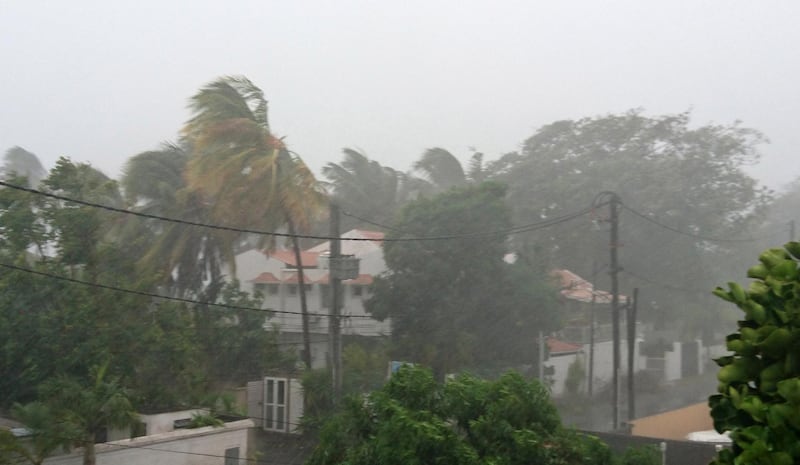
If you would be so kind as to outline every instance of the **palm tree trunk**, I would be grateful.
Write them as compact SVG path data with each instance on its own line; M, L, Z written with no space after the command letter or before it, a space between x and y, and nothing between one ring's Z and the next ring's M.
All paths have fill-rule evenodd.
M301 252L298 237L296 236L294 223L287 213L286 218L289 233L291 236L293 249L298 270L299 298L300 296L302 322L303 340L304 353L303 354L303 361L309 371L312 366L312 361L310 344L309 325L309 320L306 297L304 276Z

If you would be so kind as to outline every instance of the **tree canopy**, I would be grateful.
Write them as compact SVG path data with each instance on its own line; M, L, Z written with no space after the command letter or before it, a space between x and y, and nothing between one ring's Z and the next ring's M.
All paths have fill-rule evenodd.
M616 191L623 203L620 219L620 242L617 246L623 271L620 275L622 289L640 288L647 301L656 302L662 314L656 316L650 306L641 309L642 316L647 320L685 321L684 333L696 335L699 327L712 327L719 320L706 291L728 271L726 258L739 252L728 239L748 239L771 196L743 169L759 159L758 146L766 141L761 134L738 124L693 127L689 113L649 117L636 110L626 113L555 122L542 127L523 144L521 151L506 155L491 165L492 178L509 184L509 200L517 222L526 223L588 208L597 194L604 191ZM516 236L515 247L534 247L542 259L585 275L591 274L592 260L601 265L608 262L608 208L599 208L583 218L540 231Z
M562 426L558 413L550 401L547 389L537 381L527 381L519 374L510 371L495 381L487 381L464 373L444 384L438 384L428 370L404 365L384 387L365 397L351 398L342 412L328 421L321 432L320 443L307 463L311 465L425 464L430 463L461 465L491 463L507 465L540 464L611 464L611 454L607 446L594 437L583 435Z
M411 203L404 208L384 244L384 256L389 271L375 280L372 296L365 304L368 311L378 319L392 318L393 355L399 359L430 365L438 375L472 364L533 363L536 359L535 333L555 329L554 290L548 287L544 271L520 261L513 265L505 262L510 211L505 202L506 187L493 182L451 190L430 199L424 198ZM391 241L408 237L451 237L447 240ZM490 234L470 236L471 231Z

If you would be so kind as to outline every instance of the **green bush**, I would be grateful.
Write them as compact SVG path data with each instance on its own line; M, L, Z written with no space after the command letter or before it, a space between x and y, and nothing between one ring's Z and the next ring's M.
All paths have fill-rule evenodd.
M615 459L615 465L661 465L661 454L659 448L653 445L647 445L649 446L633 447L627 448L624 453Z
M739 330L726 337L727 348L732 354L715 360L720 367L718 393L708 398L715 429L721 433L729 430L733 443L732 448L721 450L714 464L761 464L788 465L800 462L800 356L800 272L797 267L800 256L800 242L790 242L782 248L769 249L759 256L760 264L748 269L748 277L753 279L747 291L737 283L728 283L728 291L718 287L713 293L743 310L743 319L738 322Z

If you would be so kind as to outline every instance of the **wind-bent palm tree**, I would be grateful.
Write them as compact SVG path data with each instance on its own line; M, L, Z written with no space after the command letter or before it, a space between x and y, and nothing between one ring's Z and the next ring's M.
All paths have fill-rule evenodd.
M434 190L438 192L444 191L454 187L462 186L468 183L480 183L488 178L488 173L483 161L483 153L474 151L466 171L457 158L450 152L442 148L436 147L426 150L418 161L414 163L413 169L421 174L434 186Z
M222 285L221 265L233 263L233 244L238 237L236 233L152 220L141 221L137 219L130 222L128 233L133 243L143 237L147 238L139 264L144 269L157 274L173 295L183 297L196 297L207 290L212 294ZM200 193L187 187L184 176L188 161L191 156L187 148L173 144L164 144L160 150L143 152L128 160L121 181L128 203L142 213L203 223L213 222L210 208ZM207 295L213 301L216 295Z
M322 169L322 173L328 180L327 187L343 209L360 217L379 224L389 224L393 221L395 212L405 203L411 200L420 193L424 193L430 188L424 180L406 174L369 159L364 153L346 147L343 151L344 157L340 163L329 163ZM358 224L362 222L345 220L349 223Z
M191 98L190 105L193 115L184 128L186 139L193 148L193 155L188 161L186 177L189 190L200 193L210 205L212 217L219 222L250 228L272 228L285 225L292 236L292 244L297 262L304 337L304 362L310 368L310 346L308 334L308 317L299 241L294 233L308 229L315 215L319 212L325 201L321 187L303 161L288 150L284 143L270 132L267 114L267 103L261 90L246 78L228 76L209 83Z

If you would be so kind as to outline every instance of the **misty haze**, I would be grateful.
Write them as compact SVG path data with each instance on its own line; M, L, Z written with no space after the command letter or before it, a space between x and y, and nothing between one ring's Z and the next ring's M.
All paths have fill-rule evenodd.
M139 3L130 5L84 0L61 4L1 1L0 188L0 464L251 463L328 465L386 463L716 463L797 463L800 410L800 275L796 223L800 209L800 167L797 163L800 61L794 52L800 4L734 2L407 2L402 5L352 1Z

